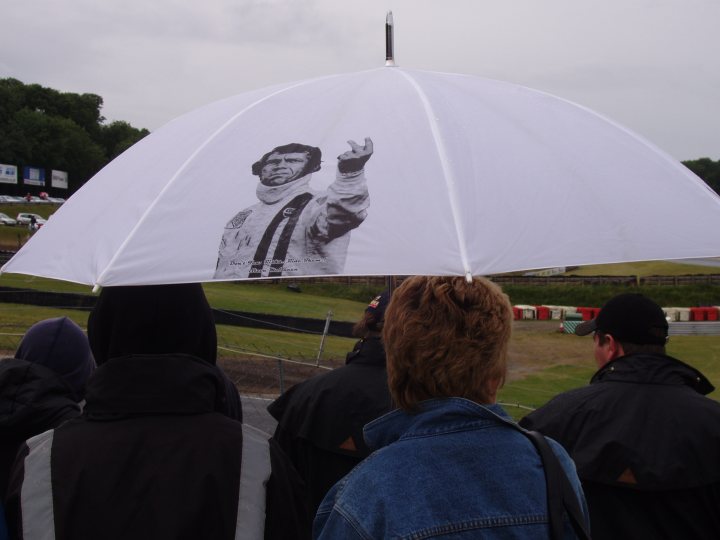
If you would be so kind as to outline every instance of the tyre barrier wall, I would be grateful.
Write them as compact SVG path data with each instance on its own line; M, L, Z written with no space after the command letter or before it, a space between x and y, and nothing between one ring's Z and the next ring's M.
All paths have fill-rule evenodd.
M669 335L720 335L720 306L710 306L708 307L694 307L690 308L672 307L662 308L669 323ZM592 307L514 305L513 310L514 320L525 320L529 319L542 320L560 320L559 331L568 334L574 334L575 328L583 321L590 320L598 315L600 308Z
M601 308L592 307L557 306L546 305L514 305L513 310L513 316L515 320L531 319L544 320L575 320L586 321L596 318ZM706 306L704 307L666 307L662 308L669 322L687 322L720 321L720 306Z
M216 324L228 325L271 330L278 330L323 335L326 320L243 312L237 311L213 309ZM89 311L94 307L96 300L95 296L72 293L51 292L5 287L0 287L0 302L24 304L65 309L76 309ZM331 321L328 330L329 335L341 337L352 337L352 331L353 323L342 321Z

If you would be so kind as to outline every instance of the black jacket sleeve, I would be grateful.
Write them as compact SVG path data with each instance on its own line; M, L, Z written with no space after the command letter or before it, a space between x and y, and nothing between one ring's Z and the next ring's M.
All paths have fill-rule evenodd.
M269 439L269 446L272 472L266 487L266 507L265 540L306 540L310 538L311 524L308 520L307 500L304 495L305 491L302 480L288 458L283 452L275 440Z

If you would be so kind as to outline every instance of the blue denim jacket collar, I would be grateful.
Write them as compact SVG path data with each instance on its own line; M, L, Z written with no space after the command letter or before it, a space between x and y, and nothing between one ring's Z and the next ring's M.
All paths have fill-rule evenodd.
M510 418L504 410L497 404L482 405L464 398L452 397L450 398L436 398L421 402L417 411L412 413L404 410L395 410L367 424L364 429L364 437L366 442L371 449L375 450L388 445L398 440L450 432L460 429L466 429L471 426L480 427L484 424L490 426L502 423L497 417Z

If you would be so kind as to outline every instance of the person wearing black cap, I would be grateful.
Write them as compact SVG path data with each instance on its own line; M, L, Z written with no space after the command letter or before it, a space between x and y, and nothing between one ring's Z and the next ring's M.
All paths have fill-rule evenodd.
M385 292L373 298L366 309L363 317L355 326L353 332L360 339L346 358L346 365L325 374L319 375L295 385L268 406L268 411L278 422L274 437L289 456L305 481L310 505L309 512L310 522L328 490L371 453L363 438L363 426L392 409L391 398L388 390L385 351L380 337L389 295Z
M604 304L596 318L578 325L576 335L593 335L595 361L599 368L588 386L562 393L520 421L520 426L538 431L560 442L575 461L589 507L592 532L595 539L658 538L720 538L720 403L704 396L715 389L701 372L665 353L665 345L668 339L668 323L661 307L641 294L621 294Z
M237 213L226 225L220 244L215 275L215 279L232 278L320 275L339 273L343 270L351 231L364 222L369 204L369 196L363 168L373 153L373 142L367 137L363 145L348 140L351 149L338 156L337 176L334 182L323 193L312 190L309 185L312 173L321 169L321 149L296 142L279 146L268 152L252 165L252 174L259 177L256 193L260 202Z
M229 417L226 383L216 366L216 332L211 310L199 284L104 288L88 320L88 338L98 366L86 387L86 403L82 416L28 440L15 462L6 499L8 523L13 538L102 539L148 538L159 539L202 538L222 539L245 538L307 538L304 501L298 497L301 482L285 455L266 435Z

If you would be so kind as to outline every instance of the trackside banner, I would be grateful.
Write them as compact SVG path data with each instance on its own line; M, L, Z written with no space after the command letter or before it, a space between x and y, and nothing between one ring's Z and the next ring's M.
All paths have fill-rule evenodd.
M68 173L64 171L52 170L51 173L51 186L55 188L68 189Z
M40 168L27 166L23 168L23 183L27 185L45 186L45 170Z
M17 184L18 182L17 167L14 165L0 164L0 183L4 183Z

